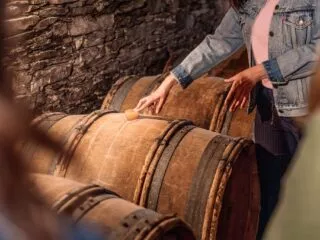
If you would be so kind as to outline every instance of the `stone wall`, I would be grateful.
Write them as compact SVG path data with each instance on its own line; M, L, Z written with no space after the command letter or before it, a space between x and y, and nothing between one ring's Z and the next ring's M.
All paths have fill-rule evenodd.
M83 113L97 109L110 86L120 76L131 74L145 75L160 73L169 57L171 52L182 54L191 49L202 40L207 33L213 32L227 8L226 0L86 0L10 0L7 5L7 36L6 41L8 48L6 63L14 76L14 87L18 99L29 102L31 107L38 112L51 111L62 111L70 113Z

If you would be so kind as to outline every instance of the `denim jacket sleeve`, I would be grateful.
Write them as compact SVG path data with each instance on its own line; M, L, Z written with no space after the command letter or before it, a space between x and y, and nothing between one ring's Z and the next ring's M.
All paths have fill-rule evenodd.
M195 79L196 79L226 59L244 45L244 42L241 28L238 13L231 7L223 19L221 23L218 27L213 35L209 35L203 40L201 44L197 47L184 59L182 63L175 68L171 72L176 78L182 87L185 88Z
M316 1L316 6L315 10L311 43L307 44L288 51L281 55L276 58L271 59L264 62L263 64L267 72L270 79L274 86L285 84L289 81L303 78L308 77L312 75L314 71L314 63L318 60L317 51L317 44L319 44L320 36L320 1Z

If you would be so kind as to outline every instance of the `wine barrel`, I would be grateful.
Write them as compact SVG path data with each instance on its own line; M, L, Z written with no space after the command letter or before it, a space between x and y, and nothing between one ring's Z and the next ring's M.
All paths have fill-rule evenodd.
M190 227L174 215L162 215L150 210L138 206L122 199L118 195L111 191L98 185L87 185L61 178L41 174L32 176L32 180L47 204L50 206L59 214L71 216L75 223L88 222L98 225L106 240L156 240L160 239L171 240L195 240L194 235Z
M225 83L222 78L205 76L194 81L188 88L184 90L178 85L174 86L171 90L164 105L160 111L159 115L164 117L175 118L189 119L197 126L227 135L237 137L239 136L251 138L252 134L253 119L255 115L254 113L248 114L245 109L240 109L234 112L228 111L229 107L224 103L231 85ZM164 75L144 77L140 78L136 76L129 76L122 78L115 83L105 98L102 105L102 109L114 110L122 112L126 110L134 108L138 103L141 98L148 95L160 85L164 78Z
M64 144L67 151L63 156L32 145L25 147L30 159L28 165L34 167L33 171L39 173L46 173L87 183L95 182L108 188L118 193L124 198L142 206L163 213L176 213L188 222L193 228L198 239L246 239L255 239L256 227L259 210L259 191L253 142L244 138L235 138L226 136L196 127L187 120L166 120L159 117L141 116L136 120L128 121L125 115L108 111L96 111L89 115L67 115L60 113L51 113L43 115L33 122Z

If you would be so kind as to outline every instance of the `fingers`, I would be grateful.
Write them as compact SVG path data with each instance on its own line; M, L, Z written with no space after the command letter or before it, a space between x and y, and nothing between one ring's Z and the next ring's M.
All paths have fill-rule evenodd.
M240 107L242 110L244 108L247 102L248 98L247 96L244 96L241 104Z
M241 110L242 109L245 107L245 106L249 98L250 91L251 91L250 87L246 87L241 93L239 98L237 99L236 103L232 107L232 111L235 111L239 106Z
M160 114L159 113L164 103L165 98L164 100L164 98L160 98L160 99L156 105L156 114Z
M252 85L250 88L250 86L246 88L246 90L243 94L241 98L241 100L242 98L240 107L241 109L245 108L247 102L248 102L250 95L250 94L252 90Z
M155 103L154 102L152 103L148 106L145 108L144 114L149 115L153 115L154 109L154 105Z
M134 110L135 111L139 112L146 108L147 107L148 107L156 100L154 99L150 96L149 96L147 97L146 97L140 100L138 104Z
M229 105L234 97L234 96L236 89L236 82L234 82L231 87L225 101L225 104Z
M231 83L235 81L235 79L233 78L228 78L230 79L225 79L224 82L229 83Z
M242 105L243 101L243 99L249 95L251 89L249 84L242 84L237 88L236 89L233 94L233 98L229 108L230 111L233 112L240 106Z
M226 98L225 103L227 106L231 106L232 105L234 100L237 98L239 98L239 95L242 88L240 81L242 79L236 79L232 84L232 85Z
M146 98L142 98L138 103L136 107L135 106L134 111L140 111L142 104L143 106L146 101Z
M232 104L229 109L230 112L234 112L237 108L239 106L240 102L239 98L236 98L232 103Z
M232 112L234 112L240 104L240 101L242 94L243 89L242 91L238 90L236 93L232 103L229 109Z
M238 100L239 101L235 109L233 110L236 110L236 108L240 107L240 109L244 100L245 97L247 100L248 93L249 95L250 89L251 89L249 85L245 85L243 88L239 97Z

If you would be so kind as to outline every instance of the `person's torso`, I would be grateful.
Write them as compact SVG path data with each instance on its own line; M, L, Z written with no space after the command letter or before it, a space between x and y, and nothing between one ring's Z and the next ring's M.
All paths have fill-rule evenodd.
M257 16L255 21L252 27L251 44L253 52L254 57L257 64L260 64L269 59L269 53L268 49L269 43L269 32L271 23L276 5L279 3L279 0L266 0L266 3ZM271 81L267 78L262 79L263 86L268 88L273 89Z
M316 0L280 0L275 9L271 23L269 34L270 37L269 42L269 54L270 58L276 57L296 47L310 43L311 37L312 24L314 19L314 15ZM251 44L251 30L258 14L265 4L265 0L248 0L243 7L239 9L239 15L240 23L246 45L250 48Z
M291 50L310 43L312 39L312 30L316 25L314 17L315 15L316 0L280 0L275 9L272 19L269 32L269 44L268 48L269 52L269 59L275 58ZM306 77L297 80L291 81L285 85L277 87L274 92L275 103L280 114L286 113L289 117L291 111L298 109L306 109L308 104L308 94L310 77ZM249 61L251 66L255 64L252 52L251 36L252 34L252 27L260 11L265 4L265 0L250 0L245 3L243 7L238 10L240 24L241 26L244 39L249 55Z

